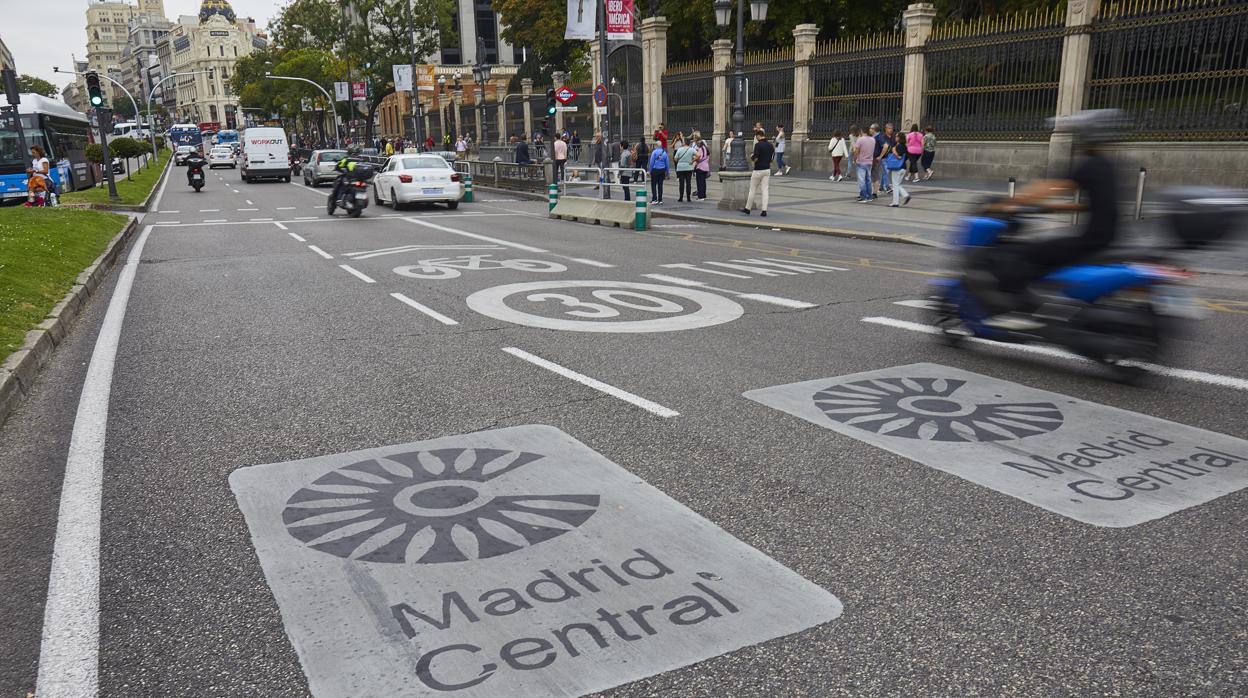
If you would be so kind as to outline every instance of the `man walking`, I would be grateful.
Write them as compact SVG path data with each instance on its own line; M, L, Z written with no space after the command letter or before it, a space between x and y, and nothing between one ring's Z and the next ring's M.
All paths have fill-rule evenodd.
M515 148L515 163L519 165L526 165L531 163L532 161L528 145L523 135L516 139Z
M894 124L886 123L883 132L879 131L878 125L872 124L876 131L874 135L876 140L876 173L879 184L879 192L888 193L893 190L889 178L889 173L883 164L883 160L895 144Z
M751 174L750 184L745 207L740 210L748 216L751 212L756 195L760 195L760 216L766 217L768 203L772 161L775 155L775 149L767 139L766 132L760 129L755 132L755 145L750 158L753 162L753 170Z
M857 126L853 126L850 131L852 144L851 153L851 160L856 164L855 173L859 188L858 202L868 202L875 197L872 191L872 167L875 160L875 152L876 140L871 136L863 133Z
M562 181L565 175L565 168L568 157L569 150L566 136L562 137L556 137L552 145L554 166L555 172L554 176L556 184Z

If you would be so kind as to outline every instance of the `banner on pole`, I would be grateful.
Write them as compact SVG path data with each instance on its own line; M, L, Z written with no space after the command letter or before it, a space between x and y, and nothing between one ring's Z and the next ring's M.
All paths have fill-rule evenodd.
M334 82L335 101L344 102L349 100L349 88L347 82Z
M634 37L633 20L634 0L606 0L606 16L607 40L622 40L631 41Z
M565 32L565 40L591 40L595 38L597 18L596 14L598 0L568 0L567 20Z
M367 100L367 83L363 81L353 82L352 85L353 99L358 101Z
M415 73L416 87L418 91L434 91L436 87L435 72L435 66L431 64L420 65L415 66Z
M301 112L309 112L314 111L312 99L304 97L306 98L301 98Z
M409 92L413 91L413 66L406 64L396 64L392 66L393 79L396 92Z

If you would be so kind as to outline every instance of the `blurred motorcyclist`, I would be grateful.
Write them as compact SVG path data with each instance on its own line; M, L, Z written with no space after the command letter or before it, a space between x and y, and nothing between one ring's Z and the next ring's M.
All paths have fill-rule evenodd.
M335 171L340 174L335 181L334 188L332 194L334 200L337 201L341 196L343 190L346 185L346 176L355 170L358 162L353 156L358 155L358 149L352 147L335 165Z
M187 173L188 185L192 184L192 175L197 171L202 171L207 162L202 154L199 146L194 146L191 152L184 158L184 163L187 167Z

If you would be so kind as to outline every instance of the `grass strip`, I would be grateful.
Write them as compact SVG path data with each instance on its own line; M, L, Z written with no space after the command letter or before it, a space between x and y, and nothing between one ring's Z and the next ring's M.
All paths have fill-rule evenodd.
M77 276L101 254L111 239L122 230L128 220L126 216L97 210L0 206L0 360L21 346L25 334L41 321L72 287Z
M120 202L109 201L107 183L102 186L62 195L61 202L65 204L90 203L104 204L117 203L132 205L141 204L153 190L170 155L170 150L161 150L159 154L159 164L139 170L132 170L131 175L134 179L127 179L125 175L115 175L115 181L118 194L121 198ZM137 165L137 160L129 160L129 165L133 166Z

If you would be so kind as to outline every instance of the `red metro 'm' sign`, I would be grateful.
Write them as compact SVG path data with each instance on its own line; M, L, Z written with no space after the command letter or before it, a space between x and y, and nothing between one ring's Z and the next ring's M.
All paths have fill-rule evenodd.
M560 103L565 105L577 97L579 95L574 91L567 87L561 87L555 92L555 97Z

